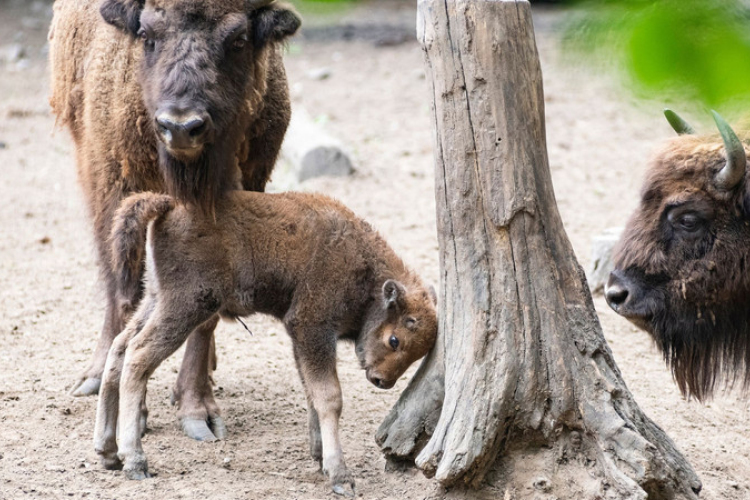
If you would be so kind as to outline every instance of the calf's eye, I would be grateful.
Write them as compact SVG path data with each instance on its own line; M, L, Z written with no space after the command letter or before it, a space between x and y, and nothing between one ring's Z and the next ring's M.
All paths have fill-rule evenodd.
M149 52L153 51L155 47L155 40L151 37L148 34L143 28L139 32L139 36L143 42L145 50Z
M399 345L399 341L398 338L394 335L392 335L389 340L389 343L391 347L394 351L396 351Z

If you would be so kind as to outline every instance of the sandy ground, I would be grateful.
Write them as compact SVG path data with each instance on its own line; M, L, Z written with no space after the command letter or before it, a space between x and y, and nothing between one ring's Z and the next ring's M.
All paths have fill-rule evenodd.
M181 355L166 361L149 385L150 431L143 442L156 478L136 483L99 467L92 443L95 398L75 399L66 394L69 386L90 359L103 315L90 230L76 178L72 144L65 131L54 131L54 118L48 111L45 48L46 22L35 21L49 9L47 2L0 1L0 308L0 499L34 498L163 499L184 498L314 499L332 496L308 453L304 396L294 368L289 341L278 323L258 317L249 321L254 338L237 325L221 324L218 333L217 394L230 430L229 440L211 444L193 442L182 435L168 400ZM287 63L295 106L302 106L351 147L358 172L350 178L310 180L303 188L335 195L375 225L407 261L431 282L438 278L433 192L432 131L420 47L413 41L393 46L376 46L371 39L340 40L335 36L308 37L291 43ZM640 103L593 73L565 68L552 31L559 13L538 10L535 20L545 79L549 155L559 206L571 241L584 266L588 265L592 237L608 227L622 225L635 202L648 151L672 133L660 115L660 103ZM600 297L595 300L605 333L628 385L643 408L674 440L703 479L705 499L750 499L750 416L748 400L734 394L722 395L706 406L682 399L648 337L611 312ZM358 496L370 499L422 499L434 491L434 484L416 471L387 472L372 435L406 383L407 375L392 391L378 391L365 380L348 345L341 345L339 366L345 398L342 435L348 464L356 478ZM333 22L375 20L394 26L413 26L413 3L379 1L356 8ZM19 62L8 62L9 45L20 42L27 56ZM331 71L324 81L311 78L322 67ZM332 22L314 18L309 25Z

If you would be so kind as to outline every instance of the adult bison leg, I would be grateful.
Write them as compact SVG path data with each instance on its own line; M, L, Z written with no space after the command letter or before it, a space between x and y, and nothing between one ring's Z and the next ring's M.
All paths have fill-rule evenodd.
M100 270L106 293L106 299L105 320L97 343L92 361L90 365L76 382L71 390L71 394L75 396L90 396L98 393L108 352L115 338L123 329L128 318L123 317L124 310L118 302L116 294L116 281L111 268L111 250L109 237L114 213L120 201L127 193L113 191L107 199L97 198L94 194L102 191L99 185L99 179L86 176L92 182L86 191L90 197L88 201L94 220L95 239L98 253ZM133 297L133 302L127 306L131 312L140 297Z
M215 356L213 338L213 333L218 321L218 316L201 325L192 333L188 340L180 372L172 396L172 403L178 405L178 416L181 420L183 431L190 437L199 441L212 441L226 438L226 426L221 416L219 408L214 398L211 382L210 371L215 368Z
M85 396L96 395L99 390L101 382L101 378L109 349L114 339L122 329L123 324L114 299L114 294L108 291L104 325L100 334L90 366L86 369L71 389L71 394L78 397Z

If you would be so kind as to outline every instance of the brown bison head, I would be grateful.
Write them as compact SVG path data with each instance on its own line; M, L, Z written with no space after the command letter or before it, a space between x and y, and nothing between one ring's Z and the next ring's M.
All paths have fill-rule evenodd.
M105 21L141 40L143 53L139 79L143 92L143 101L152 119L153 129L159 141L160 163L170 191L180 199L188 201L203 200L206 193L194 192L211 186L212 179L225 179L230 176L210 171L209 165L214 169L232 166L238 138L245 135L248 119L257 109L266 90L269 49L294 33L300 25L300 20L292 10L271 0L103 0L99 10Z
M731 384L738 380L746 386L750 380L750 232L750 194L746 177L747 156L744 146L722 118L713 113L722 137L697 137L689 126L672 112L666 111L668 118L680 135L657 154L649 168L642 190L640 206L631 217L614 254L615 270L611 273L605 292L606 301L615 311L652 335L669 364L682 393L702 399L712 394L718 377Z
M390 278L382 285L382 297L375 300L370 309L364 328L356 342L356 353L369 381L376 386L383 389L390 389L410 365L427 354L434 344L437 336L437 316L435 307L436 297L433 290L425 288L419 284L408 286Z

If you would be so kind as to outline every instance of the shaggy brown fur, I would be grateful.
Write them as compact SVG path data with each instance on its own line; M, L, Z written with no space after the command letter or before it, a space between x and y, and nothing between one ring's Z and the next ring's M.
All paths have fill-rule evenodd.
M631 217L615 252L615 268L608 283L607 300L615 310L652 335L672 369L680 391L701 400L710 397L719 381L739 382L746 387L750 380L750 200L747 177L731 190L718 189L713 182L716 174L727 163L721 137L684 135L670 141L651 161L643 186L640 206Z
M69 128L77 147L78 173L91 215L107 299L106 319L94 358L75 391L76 395L95 394L111 340L120 332L141 294L138 285L116 298L109 237L115 210L128 194L141 191L167 192L210 213L216 200L229 189L263 190L273 167L291 114L287 84L281 56L281 43L300 26L296 14L281 3L252 8L248 0L57 0L49 37L52 78L51 104L59 122ZM190 347L175 390L183 418L186 412L204 420L217 416L207 413L205 407L214 405L206 374L194 373L202 364L198 358L208 352L207 341ZM141 270L136 266L131 269L136 284ZM202 380L202 389L191 385L191 380Z
M145 296L124 332L115 340L106 365L97 414L95 444L106 468L124 467L130 478L147 478L147 466L140 442L142 427L139 421L147 380L159 364L182 344L192 330L220 316L231 319L262 312L282 320L291 338L296 363L307 393L312 456L321 462L336 492L341 493L353 482L345 466L337 429L342 403L336 368L336 340L351 340L368 379L379 388L390 388L412 363L426 354L436 341L437 327L434 291L424 286L418 276L409 270L374 230L340 203L320 195L295 193L265 194L236 191L216 203L216 219L192 207L176 204L167 196L141 192L126 199L117 214L113 237L115 253L122 256L117 268L124 288L134 287L130 259L138 259L148 231ZM120 415L119 452L115 437L119 398Z

